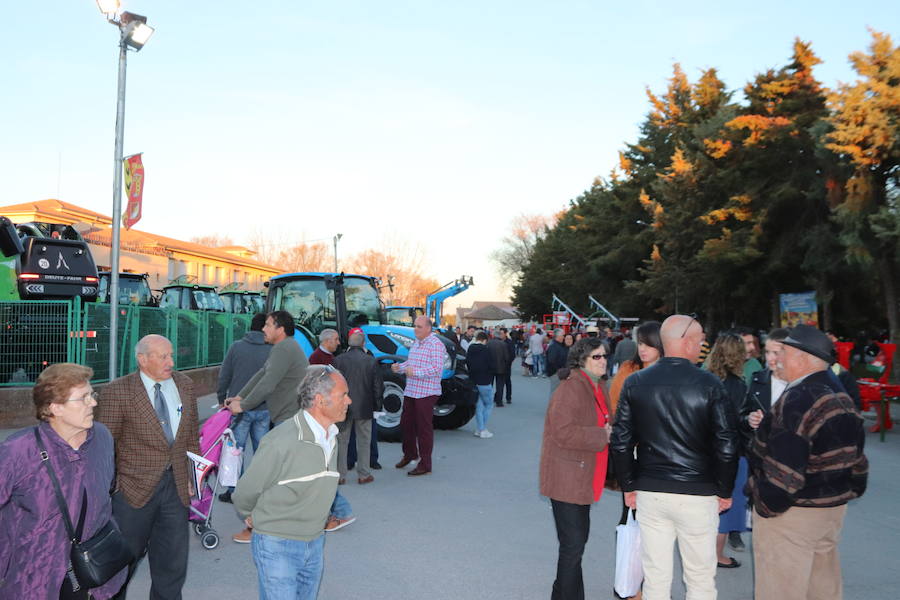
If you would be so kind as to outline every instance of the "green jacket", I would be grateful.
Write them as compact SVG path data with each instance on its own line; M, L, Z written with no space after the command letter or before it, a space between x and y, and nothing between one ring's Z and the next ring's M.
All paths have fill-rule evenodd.
M321 535L336 494L339 475L337 468L337 447L331 454L330 459L326 462L324 449L315 442L315 437L301 410L292 417L265 435L249 467L240 479L231 500L242 518L252 516L254 532L309 542Z
M253 376L239 393L242 410L252 410L265 403L269 411L272 423L278 424L290 418L298 409L298 388L309 364L306 356L293 337L288 337L273 346L265 365Z

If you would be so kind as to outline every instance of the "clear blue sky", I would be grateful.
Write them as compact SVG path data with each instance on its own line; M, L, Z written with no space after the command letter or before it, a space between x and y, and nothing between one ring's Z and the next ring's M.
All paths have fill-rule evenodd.
M176 237L222 233L242 243L254 229L283 237L290 229L312 240L342 232L341 254L378 246L386 236L402 237L427 248L432 275L443 282L464 273L474 275L477 284L458 300L502 299L488 256L517 212L554 213L615 166L622 143L633 140L648 108L644 87L662 90L676 60L693 81L703 68L716 67L730 88L739 90L756 72L785 65L795 36L810 41L823 62L816 74L828 86L853 79L846 55L868 47L867 25L900 39L900 9L895 1L715 2L517 2L333 1L329 2L125 0L123 9L146 15L157 33L140 53L129 53L124 154L144 152L146 179L144 218L136 228ZM117 30L105 23L93 0L49 0L3 3L0 54L2 130L0 137L0 205L56 197L107 214L111 211L117 51Z

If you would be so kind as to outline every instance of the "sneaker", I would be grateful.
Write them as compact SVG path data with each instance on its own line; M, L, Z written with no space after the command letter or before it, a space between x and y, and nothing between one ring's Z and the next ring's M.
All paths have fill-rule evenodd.
M729 544L734 550L739 551L745 551L745 545L743 541L739 532L733 531L734 532L729 532L728 537Z
M343 519L341 519L330 515L323 531L327 532L331 532L336 531L353 523L357 519L353 516Z
M487 439L493 437L493 433L486 429L482 430L479 437L483 439Z
M481 431L477 429L474 432L474 437L481 437Z
M251 541L252 533L252 529L246 527L245 529L232 537L233 541L237 543L244 544L249 544Z

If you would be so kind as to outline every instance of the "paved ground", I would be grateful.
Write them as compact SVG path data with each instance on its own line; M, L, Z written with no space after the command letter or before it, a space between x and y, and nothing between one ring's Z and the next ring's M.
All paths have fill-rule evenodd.
M358 487L352 475L342 491L352 503L359 521L327 537L325 571L319 599L342 600L350 598L455 600L473 598L496 599L546 599L549 595L554 573L557 547L549 503L536 492L541 430L548 392L548 381L513 376L514 404L495 410L488 427L497 435L488 441L472 437L472 423L457 431L436 432L433 476L412 479L392 466L401 456L399 444L381 444L383 470L377 471L375 483ZM896 572L900 517L896 508L900 492L900 431L896 430L881 444L876 435L869 435L867 451L872 467L868 493L849 507L841 548L847 600L897 599L900 575ZM184 596L193 600L243 599L256 596L256 575L248 547L231 542L230 536L242 528L230 505L217 503L214 508L214 524L224 538L221 547L207 552L192 534L189 573ZM592 511L592 531L583 563L588 598L613 598L614 529L622 504L619 493L606 492ZM734 554L745 566L718 573L719 599L726 600L752 599L750 552ZM149 588L149 576L145 561L131 586L131 598L146 598ZM684 598L683 586L676 581L673 598ZM213 397L205 397L203 405L207 413Z

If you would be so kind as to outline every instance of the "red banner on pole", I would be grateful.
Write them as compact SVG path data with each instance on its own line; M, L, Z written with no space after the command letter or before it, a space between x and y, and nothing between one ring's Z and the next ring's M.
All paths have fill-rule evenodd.
M141 158L141 153L133 155L123 158L125 186L128 202L122 218L125 229L129 229L140 220L142 209L142 196L144 184L144 169Z

